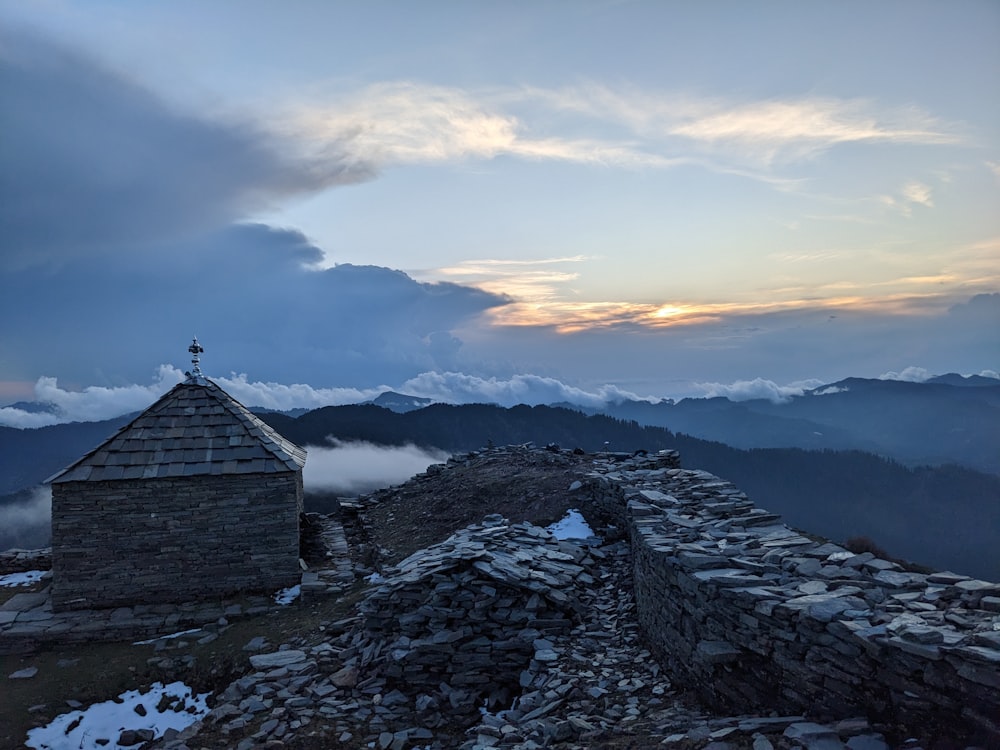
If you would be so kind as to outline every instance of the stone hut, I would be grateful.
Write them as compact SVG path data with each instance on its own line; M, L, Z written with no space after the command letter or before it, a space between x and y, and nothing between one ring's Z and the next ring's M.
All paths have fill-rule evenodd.
M211 598L246 591L275 590L299 582L299 522L303 507L302 469L306 451L281 436L214 383L200 374L197 340L193 345L195 371L103 444L48 480L52 486L52 604L56 611Z

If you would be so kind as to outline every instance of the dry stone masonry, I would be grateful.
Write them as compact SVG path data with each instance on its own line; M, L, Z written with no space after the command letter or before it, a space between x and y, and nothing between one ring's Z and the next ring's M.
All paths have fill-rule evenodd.
M55 609L105 608L145 603L182 601L196 591L201 598L230 595L235 592L273 590L299 581L299 535L297 498L302 496L301 474L259 474L202 477L196 481L159 479L136 482L89 482L85 494L68 493L53 504L53 563L58 571L51 590Z
M703 471L679 469L672 454L633 457L598 469L591 476L590 493L594 506L617 517L628 529L635 559L635 587L640 623L652 649L672 677L694 687L708 704L720 709L755 707L832 718L860 714L891 725L910 728L917 736L977 740L1000 746L1000 585L946 572L920 573L867 553L855 554L840 546L791 530L776 516L756 507L731 484Z

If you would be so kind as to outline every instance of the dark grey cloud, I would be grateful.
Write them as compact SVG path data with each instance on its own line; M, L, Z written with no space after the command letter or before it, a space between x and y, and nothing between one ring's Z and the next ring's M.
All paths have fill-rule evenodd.
M146 89L81 54L27 34L0 28L0 232L3 244L2 265L7 268L97 254L133 254L243 218L283 196L371 178L372 168L353 159L347 149L327 148L321 157L306 159L250 123L219 122L174 110Z
M322 253L299 233L260 225L235 225L138 258L91 258L66 261L57 268L34 266L0 273L4 293L0 298L0 368L28 380L47 373L89 384L144 382L161 362L186 367L185 348L194 334L206 345L205 371L219 375L246 371L255 379L348 386L398 382L428 369L447 368L461 343L448 332L493 306L505 304L507 299L461 285L419 283L402 272L374 266L339 265L319 271L314 264Z
M139 85L77 53L31 36L0 29L0 244L0 380L33 380L47 374L78 385L146 382L159 363L187 366L185 350L191 336L198 335L207 348L206 371L221 375L244 371L256 379L346 385L401 381L427 369L448 366L462 345L451 330L506 299L454 284L421 284L403 273L379 267L342 265L318 271L324 253L298 232L239 222L272 200L371 177L373 171L334 146L313 160L291 155L282 142L249 124L222 123L174 110Z

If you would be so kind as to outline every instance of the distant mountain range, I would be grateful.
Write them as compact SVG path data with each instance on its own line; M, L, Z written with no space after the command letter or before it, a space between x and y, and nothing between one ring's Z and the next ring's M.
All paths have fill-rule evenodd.
M679 450L684 467L702 468L734 482L761 507L783 514L790 524L839 540L866 534L892 554L926 564L999 580L1000 566L996 533L1000 522L1000 382L947 376L928 383L850 379L819 388L779 404L764 400L686 399L676 403L626 402L608 406L603 414L587 414L579 407L463 405L429 404L426 399L389 392L366 404L321 408L297 415L259 410L260 417L300 445L325 445L330 437L345 441L362 440L384 445L412 444L454 452L472 450L490 444L555 443L588 451ZM103 422L67 424L28 430L0 427L0 507L26 500L25 488L32 487L93 448L131 419L131 415ZM0 534L0 544L13 542Z
M896 460L909 466L954 464L1000 475L1000 380L978 376L944 375L923 383L851 378L820 387L778 403L763 398L736 402L723 398L692 399L656 403L628 401L593 410L561 403L589 414L600 413L742 448L799 448L815 450L861 450Z
M587 415L575 410L545 406L504 408L490 405L435 405L399 414L372 404L322 408L293 419L276 413L262 417L291 440L308 445L323 444L329 435L342 440L362 440L378 444L435 446L456 453L490 444L555 443L592 452L608 449L618 451L677 449L683 466L704 469L731 481L761 507L782 514L791 525L841 541L854 537L870 537L890 554L931 566L1000 581L1000 567L996 531L1000 526L1000 477L953 465L911 468L865 452L776 448L744 450L605 415Z
M765 399L734 401L724 398L689 398L676 402L623 401L595 409L566 403L554 405L590 415L602 415L741 448L797 448L809 450L852 450L868 452L912 466L953 464L1000 475L1000 379L946 374L921 383L887 380L851 378L825 385L778 403ZM435 403L428 398L387 391L365 404L283 412L254 408L282 429L294 420L293 432L306 431L310 443L322 443L328 433L310 429L309 425L326 424L329 416L337 413L336 424L352 432L381 423L366 407L377 407L401 415L431 410L417 420L424 426L406 439L443 450L462 450L504 439L489 429L476 427L469 417L478 405L462 407L471 411L454 420L445 418L457 408ZM0 496L37 484L115 432L135 415L128 415L101 422L64 424L34 429L0 428ZM378 435L376 442L395 443L405 442L396 432L402 426L395 424ZM544 436L541 432L526 439L572 443L574 435ZM13 405L26 410L43 411L48 407L31 401ZM602 448L603 439L588 449ZM614 447L625 447L608 436Z

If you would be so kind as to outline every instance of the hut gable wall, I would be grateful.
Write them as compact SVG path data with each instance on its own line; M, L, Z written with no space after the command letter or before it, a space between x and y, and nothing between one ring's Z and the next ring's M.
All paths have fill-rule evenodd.
M302 473L294 472L105 481L65 481L53 485L53 609L60 610L110 607L142 603L175 602L250 591L275 590L299 582L299 517L303 507Z

